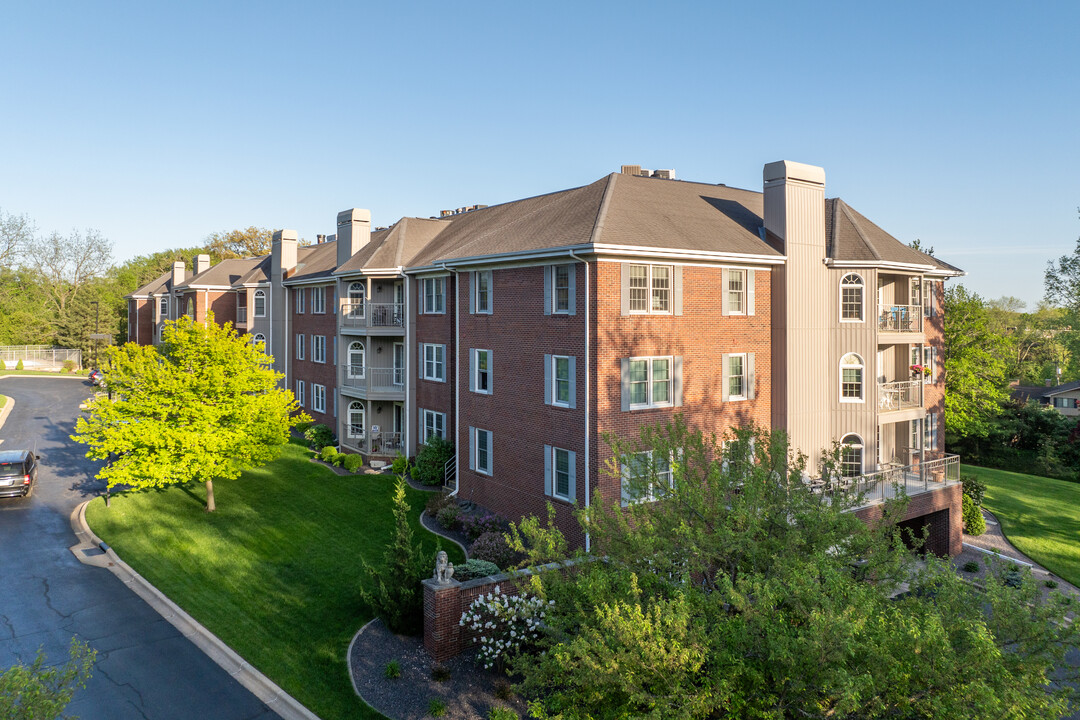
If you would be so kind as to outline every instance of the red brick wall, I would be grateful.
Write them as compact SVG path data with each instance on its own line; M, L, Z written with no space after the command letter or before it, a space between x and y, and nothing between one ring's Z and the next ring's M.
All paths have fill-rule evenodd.
M137 342L141 345L151 345L154 341L155 325L153 321L154 317L154 302L149 299L139 299L133 298L128 300L129 327L132 334L127 339L131 342Z
M417 314L416 319L416 345L412 350L416 359L416 366L413 370L416 380L416 407L446 413L446 426L449 441L454 442L454 340L453 325L455 309L454 275L445 278L446 296L445 300L446 310L445 314ZM446 382L422 380L423 356L419 347L423 343L446 344ZM414 295L412 299L414 307L421 308L423 300L423 281L412 283ZM413 427L407 428L407 433L417 433L419 428L418 413L412 412L409 417ZM467 439L463 436L462 441L467 452Z
M577 306L576 315L544 315L544 266L495 270L492 274L492 314L468 314L470 275L463 272L457 298L462 307L459 381L461 389L460 400L459 496L474 501L515 521L528 514L546 518L546 504L550 499L557 512L557 522L574 547L585 543L571 503L545 495L545 444L576 452L577 503L585 503L585 377L585 265L576 263L575 295ZM544 354L576 356L576 409L546 406ZM490 430L493 434L493 474L489 476L468 470L469 426ZM471 348L492 350L492 395L470 392L469 364Z
M295 313L295 297L290 297L288 335L285 339L285 350L289 367L289 389L295 393L297 380L305 381L304 409L316 423L323 424L337 431L337 423L333 413L337 379L337 371L335 351L335 338L337 334L337 316L334 310L337 306L334 285L326 285L325 290L325 313L319 314L313 313L310 294L311 286L303 286L307 294L304 314ZM313 395L312 383L324 385L326 389L325 412L316 412L312 409ZM313 362L313 336L324 335L326 339L325 363ZM304 334L304 360L296 359L296 334ZM297 287L291 295L301 289Z
M901 522L906 523L919 519L929 520L930 532L926 550L941 556L954 557L962 551L962 509L961 505L962 487L959 483L950 486L912 496ZM882 505L874 505L857 511L856 516L868 523L876 522L882 518Z
M621 499L621 479L604 470L613 453L599 436L606 431L626 438L637 438L642 427L668 422L680 411L690 426L717 433L751 422L769 428L771 420L771 314L770 273L759 269L755 274L755 314L751 316L723 316L721 310L721 268L685 266L683 270L683 316L621 316L621 272L620 263L598 262L593 301L597 332L594 342L594 383L593 406L595 425L592 475L607 501ZM654 355L683 356L684 403L681 408L621 411L621 358ZM755 352L756 395L754 400L721 402L721 354L730 352Z

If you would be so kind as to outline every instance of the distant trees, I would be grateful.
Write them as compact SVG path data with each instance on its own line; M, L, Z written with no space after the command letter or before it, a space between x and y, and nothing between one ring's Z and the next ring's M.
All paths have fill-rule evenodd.
M944 330L945 383L946 387L944 415L948 431L960 437L985 435L989 428L989 422L999 412L1001 404L1008 396L1006 391L1007 381L1006 373L1009 342L1000 332L995 332L986 304L979 296L961 285L947 288L945 293Z
M217 254L224 258L239 257L253 257L269 254L271 247L273 231L268 229L250 226L246 228L213 233L206 238L206 246L209 251Z

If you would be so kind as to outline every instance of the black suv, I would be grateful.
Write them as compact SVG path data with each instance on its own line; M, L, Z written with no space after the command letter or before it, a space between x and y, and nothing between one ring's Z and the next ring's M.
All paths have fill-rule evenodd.
M32 493L36 482L38 470L38 457L32 452L27 450L0 451L0 497L29 497Z

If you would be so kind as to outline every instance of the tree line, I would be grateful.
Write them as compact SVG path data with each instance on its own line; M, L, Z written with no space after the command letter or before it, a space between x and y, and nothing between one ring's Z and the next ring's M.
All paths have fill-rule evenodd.
M1080 422L1033 401L1011 399L1014 384L1043 387L1080 380L1080 239L1073 252L1048 263L1044 278L1044 299L1031 311L1014 296L988 300L960 285L947 288L945 300L945 423L947 448L962 455L966 462L1080 481Z
M58 232L41 233L27 216L7 213L0 209L0 333L0 345L46 345L82 349L84 362L88 362L95 342L89 336L96 332L111 334L116 345L127 341L127 305L125 296L171 269L174 261L183 260L191 273L192 258L201 253L210 254L213 264L227 258L263 255L269 252L273 232L264 228L252 227L210 234L200 245L163 250L139 256L118 264L113 261L113 243L96 229L74 230L65 235Z

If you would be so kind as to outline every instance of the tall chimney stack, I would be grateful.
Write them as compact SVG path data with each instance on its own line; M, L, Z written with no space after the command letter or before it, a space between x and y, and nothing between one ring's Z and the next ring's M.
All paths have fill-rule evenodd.
M207 254L200 254L196 256L194 264L195 266L194 272L196 275L206 271L210 268L210 256Z
M172 288L175 289L180 284L184 282L186 269L184 261L180 260L173 263L172 276Z
M369 210L355 208L339 212L337 218L337 247L337 266L339 267L345 264L352 256L369 243L371 232L371 215Z

